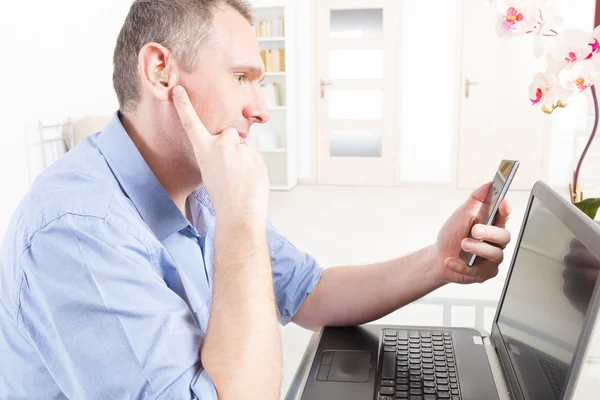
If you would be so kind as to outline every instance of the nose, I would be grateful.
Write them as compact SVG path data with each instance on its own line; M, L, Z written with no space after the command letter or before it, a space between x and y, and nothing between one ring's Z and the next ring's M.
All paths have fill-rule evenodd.
M255 100L244 109L244 117L249 120L253 123L267 123L270 119L270 113L267 105L263 98L262 94L258 93L255 97Z

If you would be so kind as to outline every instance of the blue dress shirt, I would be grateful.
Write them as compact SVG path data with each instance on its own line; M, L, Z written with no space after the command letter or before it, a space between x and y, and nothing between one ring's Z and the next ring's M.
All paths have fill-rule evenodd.
M124 129L117 113L104 130L91 136L42 173L17 209L8 229L0 255L0 399L203 399L217 399L215 388L200 362L200 353L210 314L213 270L215 218L206 192L203 186L188 197L192 224L180 212L149 168ZM322 271L313 258L297 249L269 224L268 239L276 298L282 324L288 323L320 278Z

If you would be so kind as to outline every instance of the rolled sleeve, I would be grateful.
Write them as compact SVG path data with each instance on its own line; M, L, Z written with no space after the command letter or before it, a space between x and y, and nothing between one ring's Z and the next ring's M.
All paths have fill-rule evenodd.
M67 398L84 399L158 398L163 399L217 399L215 388L200 364L200 351L204 336L186 302L169 288L154 269L152 255L147 246L124 226L99 218L66 215L50 223L34 235L29 246L22 255L23 267L23 278L20 291L20 328L41 357L44 364Z
M279 321L282 325L288 324L296 313L304 300L311 292L318 282L324 269L308 254L298 249L275 229L273 225L269 223L268 231L268 235L276 300L280 314Z

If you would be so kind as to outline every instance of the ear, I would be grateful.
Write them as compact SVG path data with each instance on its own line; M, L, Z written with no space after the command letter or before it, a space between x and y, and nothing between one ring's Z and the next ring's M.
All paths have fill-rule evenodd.
M173 87L177 85L176 70L177 67L173 61L171 51L162 45L155 43L148 43L142 47L138 55L138 72L141 78L141 86L145 89L141 91L147 93L160 101L168 101L170 92Z

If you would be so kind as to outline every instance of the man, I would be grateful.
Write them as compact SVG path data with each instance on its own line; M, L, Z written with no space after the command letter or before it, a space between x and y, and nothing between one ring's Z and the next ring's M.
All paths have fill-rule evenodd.
M489 186L483 185L451 216L440 231L435 244L408 256L375 265L333 268L324 270L308 255L295 248L267 222L268 181L263 160L244 141L252 124L267 122L269 115L258 88L263 68L248 6L241 0L137 0L133 4L118 39L114 57L114 84L121 109L103 131L91 136L42 174L20 205L7 232L0 260L0 396L4 399L186 399L276 399L280 394L282 360L278 323L294 322L312 330L327 325L358 325L379 318L449 282L464 283L482 282L496 275L510 234L503 228L509 213L507 202L501 205L497 228L474 225L474 240L465 239ZM458 257L461 247L486 259L469 269Z

